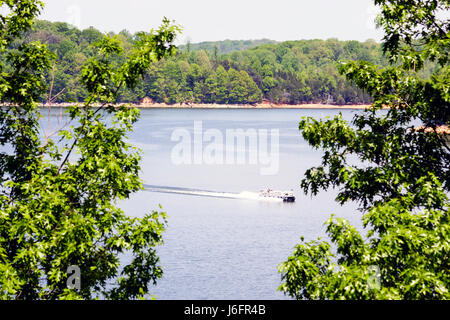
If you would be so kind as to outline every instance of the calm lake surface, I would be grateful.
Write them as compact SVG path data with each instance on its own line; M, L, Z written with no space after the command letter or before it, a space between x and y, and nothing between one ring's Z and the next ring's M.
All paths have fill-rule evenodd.
M293 190L296 196L296 203L258 201L253 199L234 199L144 191L138 193L121 205L128 215L140 216L151 210L159 210L159 204L168 215L168 226L164 236L165 244L158 249L164 275L152 292L159 299L288 299L276 290L282 281L276 267L289 256L302 235L309 241L325 234L324 223L332 213L347 219L360 228L360 215L352 204L343 207L334 202L335 191L323 192L315 197L304 195L300 189L300 182L306 169L320 163L321 152L313 149L304 141L298 129L298 123L303 116L312 116L319 118L336 115L338 110L281 110L235 109L223 110L201 109L142 109L141 116L130 139L133 144L143 150L142 177L146 184L176 188L187 188L225 192L240 193L244 191L256 192L265 187ZM248 160L243 164L175 164L171 152L179 142L171 139L173 132L181 129L190 132L194 138L194 125L200 121L203 132L215 128L225 136L226 130L234 129L253 130L279 130L279 169L276 174L262 175L260 169L268 166L260 163L253 164ZM357 110L341 110L345 119L351 119ZM250 154L249 150L239 150Z
M338 114L338 110L328 109L273 109L141 109L141 119L135 124L135 130L129 137L131 143L143 151L141 177L146 185L161 186L167 192L141 191L119 204L128 215L139 217L153 210L162 211L168 213L168 224L164 237L165 243L157 249L164 275L151 292L159 299L289 299L277 289L282 281L277 269L278 265L287 259L302 236L309 240L325 237L324 222L333 214L348 220L361 230L361 215L354 204L341 206L334 202L336 191L322 192L315 197L304 195L300 188L300 182L306 169L320 164L322 152L311 148L303 139L298 129L298 123L303 116L322 118ZM226 161L225 153L230 150L225 146L222 164L195 158L194 142L203 134L212 133L223 136L225 144L227 130L257 133L258 143L266 141L261 133L268 132L266 153L273 156L269 162L264 157L259 144L234 149L236 156L242 155L246 156L244 163ZM239 198L211 197L217 193L255 195L259 190L267 187L284 190L293 190L296 197L296 203L260 201L248 196ZM192 163L180 164L172 154L181 140L172 139L178 133L183 133L192 139ZM50 122L46 110L42 111L41 125L57 128L61 109L55 108L50 112ZM345 119L351 120L354 114L362 110L340 110ZM216 140L216 144L203 141L199 153L210 147L223 145ZM172 192L183 190L188 194L190 189L205 190L201 195L183 194ZM278 133L278 152L271 138L271 133ZM273 167L271 172L264 172L269 166ZM252 162L250 154L258 156Z

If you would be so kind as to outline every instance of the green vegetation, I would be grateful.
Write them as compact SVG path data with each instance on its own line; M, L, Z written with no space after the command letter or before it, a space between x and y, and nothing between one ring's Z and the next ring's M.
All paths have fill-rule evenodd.
M326 222L326 231L331 241L305 241L297 246L292 256L278 267L283 277L280 290L297 299L450 299L450 280L449 265L450 243L450 209L448 195L450 188L450 149L443 136L437 133L436 127L450 124L450 68L448 64L450 41L450 21L437 19L441 13L450 10L449 1L417 1L374 0L381 8L379 23L384 30L383 48L392 65L384 68L363 61L344 63L339 70L351 81L370 94L374 101L372 109L356 115L350 124L340 116L326 120L304 119L299 123L303 137L315 148L322 148L324 152L321 165L307 170L301 185L305 192L317 193L321 189L338 188L337 202L355 201L359 204L365 229L364 235L344 220L333 217ZM438 62L439 68L429 78L419 74L428 60ZM384 104L392 107L386 112L378 112ZM359 158L360 164L356 166L354 158Z
M208 41L197 43L191 43L189 42L185 45L180 45L178 49L185 51L197 51L202 50L213 53L218 53L223 54L230 53L234 51L238 51L245 50L261 45L266 44L274 44L277 42L272 40L266 39L259 40L234 40L212 41Z
M178 52L177 56L164 59L153 65L142 82L132 89L122 87L117 97L117 102L129 102L138 103L146 96L156 102L179 103L255 104L265 99L274 103L298 104L307 103L350 104L364 104L372 101L368 93L349 82L338 71L339 61L362 60L385 66L389 63L383 56L381 46L373 41L362 42L330 40L309 40L272 43L268 40L207 42L186 45ZM39 41L47 44L48 48L57 55L57 61L52 72L47 75L48 82L54 79L53 91L54 95L54 102L84 102L88 94L80 82L81 69L84 64L94 54L91 45L104 36L93 28L79 30L65 23L52 23L44 21L36 21L34 31L28 31L24 37L30 41ZM137 38L126 30L114 35L124 49L124 56L128 56ZM424 69L426 74L430 74L435 68L435 64L430 64Z
M89 299L97 297L112 299L134 299L148 294L150 285L155 283L163 274L154 248L161 243L166 221L165 214L155 211L138 218L128 217L117 205L117 200L129 198L130 194L143 188L138 176L140 155L125 139L140 115L138 109L114 106L120 88L134 89L151 63L174 53L173 39L179 28L165 19L159 30L149 33L139 33L131 44L123 42L123 36L104 36L93 30L85 30L81 35L61 24L53 24L68 36L63 38L46 30L36 33L36 37L46 37L49 47L58 43L58 51L53 54L45 44L22 37L44 5L37 0L10 0L0 2L2 9L9 8L11 13L0 17L0 30L0 102L8 104L0 110L0 142L2 149L0 157L0 299ZM40 111L37 102L48 89L48 75L53 61L66 67L67 79L61 74L55 77L55 90L57 81L68 81L73 87L66 88L66 94L75 94L83 85L85 104L67 109L71 124L52 133L38 126ZM81 277L80 287L68 281L70 266L78 266ZM119 259L126 252L130 260L121 264ZM80 51L73 48L74 41L80 41ZM94 103L102 104L100 108L91 108ZM46 133L42 138L40 128ZM77 66L71 71L68 66Z
M302 184L304 191L316 194L320 189L337 188L339 203L354 201L359 204L367 233L363 234L345 220L332 217L326 223L330 243L322 240L302 242L279 268L282 278L281 290L297 299L449 299L450 209L448 195L450 188L450 148L436 128L450 123L449 22L437 18L450 7L447 0L374 0L382 8L379 23L385 32L382 47L371 41L363 43L313 40L261 45L248 49L224 53L189 48L175 56L173 41L179 29L166 20L158 30L149 33L104 35L93 29L81 31L62 23L35 22L36 31L29 31L43 5L37 0L7 0L0 3L12 11L0 18L0 102L6 104L0 111L0 180L0 299L88 299L100 296L112 299L142 298L163 274L154 248L161 243L166 222L164 213L152 212L141 218L127 217L115 203L143 187L138 176L140 155L125 139L140 115L137 109L116 106L115 102L136 101L146 96L169 103L183 102L254 103L266 98L271 101L292 103L313 102L359 103L373 101L373 107L355 116L350 124L340 116L323 120L304 118L299 126L303 136L312 147L324 149L322 164L306 171ZM40 135L38 102L43 99L50 101L83 101L82 105L69 107L70 126ZM81 269L81 288L69 288L67 269L74 264ZM126 252L132 258L121 267L119 257ZM338 60L353 60L340 64L338 74L336 67ZM391 107L385 112L378 112L385 104Z

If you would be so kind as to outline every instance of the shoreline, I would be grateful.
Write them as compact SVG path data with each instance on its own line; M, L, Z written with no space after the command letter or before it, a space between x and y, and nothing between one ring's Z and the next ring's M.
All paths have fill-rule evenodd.
M174 104L158 103L135 104L125 103L120 103L116 106L126 106L144 109L195 109L367 109L371 107L371 105L338 105L316 104L296 104L298 105L281 104L261 103L252 105L250 104L194 104L178 103ZM81 105L81 103L55 103L50 106L53 107L60 107L64 108L76 105ZM49 104L40 104L39 107L49 107ZM99 107L99 104L93 104L92 107ZM4 103L3 106L7 106Z
M283 104L279 104L261 103L252 105L248 104L241 105L237 104L236 105L218 104L174 104L170 105L163 103L155 103L151 104L144 104L134 105L135 107L142 108L163 108L186 109L367 109L372 105L337 105L315 104L299 104L295 105Z

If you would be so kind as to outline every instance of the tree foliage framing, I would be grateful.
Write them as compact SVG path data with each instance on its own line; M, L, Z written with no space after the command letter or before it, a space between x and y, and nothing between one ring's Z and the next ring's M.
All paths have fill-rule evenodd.
M448 128L450 121L449 68L448 63L450 23L439 17L450 9L450 2L443 0L374 0L381 10L377 23L385 32L383 48L392 65L384 69L367 62L350 62L342 64L340 71L360 88L370 93L374 101L372 108L354 117L351 123L344 121L341 116L324 120L304 118L299 126L303 136L312 147L325 150L321 165L307 170L301 184L304 191L316 194L320 189L337 188L339 192L336 200L341 204L351 201L359 202L366 234L362 234L346 221L332 216L326 223L326 231L332 243L318 239L297 245L292 256L278 267L283 279L279 290L298 299L450 299L450 277L449 270L450 234L448 193L450 189L450 160L449 135L438 134L440 125ZM417 74L426 61L437 61L441 68L427 79L420 78ZM348 155L357 156L361 165L350 164ZM379 111L386 106L390 108L385 111Z

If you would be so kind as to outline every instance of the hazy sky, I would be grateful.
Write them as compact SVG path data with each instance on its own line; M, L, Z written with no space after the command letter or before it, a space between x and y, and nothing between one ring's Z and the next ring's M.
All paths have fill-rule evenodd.
M164 16L182 25L184 30L178 42L183 43L189 39L193 43L197 42L230 39L234 40L267 38L280 41L287 40L337 38L343 40L358 40L363 41L370 38L380 41L382 33L375 28L374 19L377 11L373 4L373 0L221 0L163 0L159 1L143 0L42 0L46 5L40 18L52 21L61 21L68 22L82 29L92 26L104 32L111 31L118 32L125 29L133 33L137 31L147 31L158 26Z

